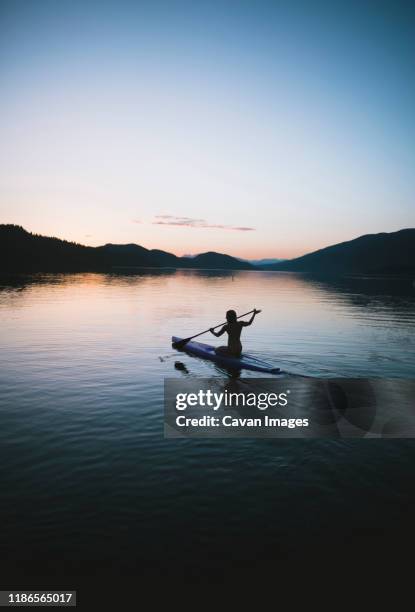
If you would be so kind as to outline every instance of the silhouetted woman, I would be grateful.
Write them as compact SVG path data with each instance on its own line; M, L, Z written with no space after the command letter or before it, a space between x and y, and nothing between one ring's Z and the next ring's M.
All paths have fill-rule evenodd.
M262 311L255 309L249 321L238 321L236 313L234 310L228 310L226 316L227 324L225 324L219 332L215 332L214 328L210 328L211 333L217 337L219 337L226 332L228 335L228 345L218 347L214 350L218 353L230 356L239 357L242 351L242 345L240 339L242 328L251 325L256 315Z

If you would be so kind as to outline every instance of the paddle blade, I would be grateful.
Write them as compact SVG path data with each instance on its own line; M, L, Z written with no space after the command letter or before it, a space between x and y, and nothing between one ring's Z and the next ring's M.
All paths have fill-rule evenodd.
M187 339L182 339L178 341L172 343L172 347L175 349L180 350L182 350L187 343L192 339L190 338L185 338Z

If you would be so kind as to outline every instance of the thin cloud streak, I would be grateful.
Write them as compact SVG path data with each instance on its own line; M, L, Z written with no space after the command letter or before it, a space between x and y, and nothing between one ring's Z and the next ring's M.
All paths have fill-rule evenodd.
M194 228L198 229L202 228L231 230L232 231L240 231L244 232L249 231L255 231L255 228L251 227L238 226L234 226L222 224L216 224L210 223L203 219L199 219L187 217L179 217L171 215L157 215L151 223L154 225L165 225L170 226Z

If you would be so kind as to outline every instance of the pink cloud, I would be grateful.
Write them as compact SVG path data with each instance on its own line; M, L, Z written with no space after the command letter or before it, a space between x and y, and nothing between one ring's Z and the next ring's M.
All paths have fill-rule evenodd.
M256 231L253 227L236 226L221 224L216 224L210 223L203 219L199 219L187 217L181 217L170 215L157 215L151 223L154 225L164 225L180 227L199 228L208 228L229 230L236 231Z

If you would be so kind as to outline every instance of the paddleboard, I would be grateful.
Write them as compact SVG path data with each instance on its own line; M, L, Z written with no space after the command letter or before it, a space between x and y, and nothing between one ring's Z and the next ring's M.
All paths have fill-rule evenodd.
M214 346L195 341L190 341L184 345L182 350L189 353L208 360L215 362L224 367L234 370L239 370L243 369L272 374L276 374L280 373L280 368L275 367L268 363L246 353L242 353L240 357L235 357L217 354ZM179 342L183 338L172 336L172 343Z

